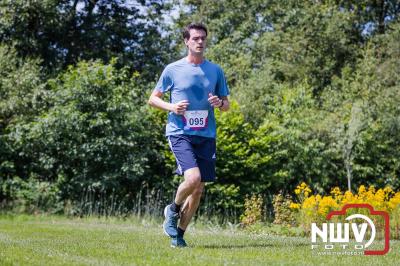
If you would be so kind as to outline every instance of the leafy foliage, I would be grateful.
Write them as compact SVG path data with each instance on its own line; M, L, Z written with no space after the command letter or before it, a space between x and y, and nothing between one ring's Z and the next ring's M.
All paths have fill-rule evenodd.
M59 78L47 81L52 93L52 106L33 121L25 124L19 124L10 135L19 151L20 156L31 161L24 166L26 173L36 173L39 179L46 180L59 183L63 198L78 199L81 192L90 187L95 191L117 191L120 196L129 195L132 188L136 187L151 174L149 161L151 157L156 157L156 145L152 142L149 122L147 112L140 107L143 103L143 97L137 76L131 76L127 70L117 71L113 65L103 65L98 62L80 62L76 68L71 68Z
M244 213L241 217L241 222L243 226L248 226L258 223L256 222L261 222L262 214L263 200L261 196L259 195L253 195L250 197L246 197L244 205L245 209Z
M89 193L94 202L105 196L119 202L128 210L155 195L162 201L172 197L181 178L173 175L175 161L164 137L165 113L145 107L149 92L161 67L184 51L181 38L177 35L182 26L193 20L205 22L209 29L209 47L205 56L223 67L231 90L231 111L224 113L217 111L217 183L206 187L206 201L213 206L204 208L222 214L226 209L233 214L243 204L246 194L272 195L278 192L291 193L301 179L307 182L313 190L322 193L335 186L352 190L362 184L399 187L400 163L400 110L397 105L400 100L400 30L398 1L239 1L235 0L213 1L91 1L87 0L65 1L18 1L0 1L0 168L1 200L27 202L24 206L37 206L36 202L42 202L44 210L52 209L45 201L32 197L42 186L49 187L46 199L72 205ZM172 10L181 16L172 19L164 17ZM10 184L14 185L27 193L14 193ZM272 197L264 198L265 205L272 208ZM55 204L53 210L60 210L60 205Z
M111 1L97 0L78 0L70 1L62 0L28 1L19 0L15 1L3 0L0 6L0 41L15 46L19 54L23 57L29 56L41 58L44 65L52 72L60 68L65 68L81 60L100 59L107 64L115 57L119 57L119 66L128 66L141 72L145 69L151 71L159 70L161 62L168 58L168 39L163 39L159 30L165 24L160 24L162 20L162 12L167 13L167 6L161 1L152 0L138 1L115 0ZM160 49L163 46L165 50Z

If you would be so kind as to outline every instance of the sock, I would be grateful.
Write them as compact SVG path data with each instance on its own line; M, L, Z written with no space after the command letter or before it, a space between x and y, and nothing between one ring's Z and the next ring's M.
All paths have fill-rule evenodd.
M180 212L181 205L179 205L174 202L172 203L170 208L173 212L178 213Z
M179 227L177 229L178 235L177 233L177 237L179 237L183 238L183 236L185 232L185 230L184 230Z

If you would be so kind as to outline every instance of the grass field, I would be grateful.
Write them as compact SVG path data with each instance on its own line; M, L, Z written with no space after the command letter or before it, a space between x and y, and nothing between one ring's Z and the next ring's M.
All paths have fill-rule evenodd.
M74 218L39 216L11 216L1 215L0 220L0 265L203 265L355 265L396 265L400 257L400 241L391 241L391 250L386 256L358 256L314 255L310 249L310 242L309 238L275 236L267 234L253 234L237 229L225 229L196 225L191 227L186 238L190 248L182 249L176 249L170 248L168 238L163 235L159 221L131 218L127 220L87 218L82 219Z

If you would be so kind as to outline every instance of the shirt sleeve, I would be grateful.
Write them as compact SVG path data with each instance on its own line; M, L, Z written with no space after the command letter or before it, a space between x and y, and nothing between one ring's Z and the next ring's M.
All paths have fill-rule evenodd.
M157 90L163 93L165 93L169 91L173 86L173 81L167 68L165 68L162 73L154 89L155 90Z
M226 80L225 76L222 69L219 66L218 68L218 77L216 89L216 95L220 97L228 96L229 94L229 89Z

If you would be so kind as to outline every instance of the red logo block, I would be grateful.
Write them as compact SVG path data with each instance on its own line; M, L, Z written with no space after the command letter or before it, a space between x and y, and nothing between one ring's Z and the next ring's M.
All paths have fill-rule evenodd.
M377 211L369 204L347 204L343 206L343 208L339 211L332 211L326 216L327 220L331 220L332 217L337 216L345 216L347 212L348 209L356 208L359 209L368 209L370 215L383 217L384 223L384 231L385 229L384 236L384 249L382 250L366 250L364 251L364 255L383 255L389 252L390 246L390 241L389 243L390 238L389 215L387 212L383 211ZM354 215L352 216L356 216L358 215ZM362 216L364 215L359 215Z

